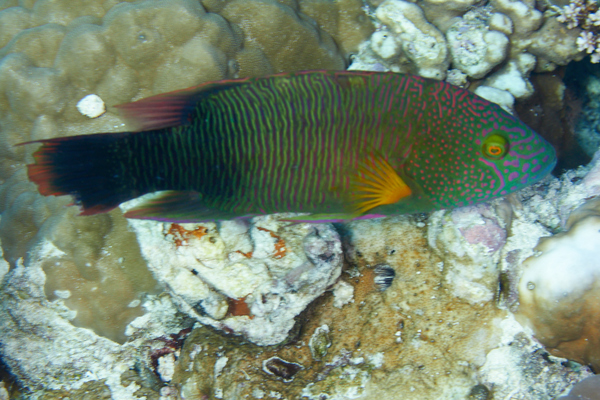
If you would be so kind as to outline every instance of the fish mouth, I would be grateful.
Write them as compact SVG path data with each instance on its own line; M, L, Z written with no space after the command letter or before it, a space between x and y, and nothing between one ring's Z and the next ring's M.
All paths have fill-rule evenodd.
M557 159L555 155L553 161L545 166L544 168L540 169L536 175L532 177L531 184L535 183L541 180L542 179L553 170L557 163Z

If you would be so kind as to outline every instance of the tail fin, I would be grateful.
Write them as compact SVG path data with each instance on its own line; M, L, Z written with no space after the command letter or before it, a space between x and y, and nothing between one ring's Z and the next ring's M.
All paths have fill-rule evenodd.
M42 195L48 196L71 195L75 198L75 203L82 207L81 215L91 215L106 212L116 207L121 203L137 196L130 188L123 184L123 171L115 154L116 143L133 133L108 133L66 137L29 142L20 144L42 143L41 147L33 155L36 163L27 165L29 179L38 185L39 191Z

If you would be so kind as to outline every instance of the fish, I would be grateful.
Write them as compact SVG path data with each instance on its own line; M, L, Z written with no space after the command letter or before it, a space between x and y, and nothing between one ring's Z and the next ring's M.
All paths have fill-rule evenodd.
M71 195L82 216L108 212L122 203L145 195L138 204L125 212L125 217L170 222L207 222L278 213L304 213L288 219L305 222L332 222L422 212L471 205L509 194L540 180L556 165L556 152L546 140L499 106L451 84L414 75L388 72L345 71L303 71L259 77L208 82L195 87L157 95L115 107L132 128L128 132L79 135L32 141L42 145L33 153L34 163L27 165L28 176L43 196Z

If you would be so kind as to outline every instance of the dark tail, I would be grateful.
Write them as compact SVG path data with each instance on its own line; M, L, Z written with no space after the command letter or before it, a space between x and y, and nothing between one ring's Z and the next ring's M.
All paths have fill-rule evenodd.
M107 133L67 137L30 142L21 144L42 143L42 147L33 154L36 163L27 165L29 179L38 185L40 193L45 196L54 195L72 195L75 199L76 204L82 207L82 215L89 215L106 212L116 207L122 202L138 196L137 191L128 184L128 180L123 175L127 170L119 156L121 152L119 143L135 133Z

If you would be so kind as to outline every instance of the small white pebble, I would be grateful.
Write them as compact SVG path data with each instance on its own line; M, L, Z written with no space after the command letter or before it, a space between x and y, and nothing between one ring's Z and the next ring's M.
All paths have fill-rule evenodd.
M380 368L383 364L384 358L384 354L383 352L379 352L368 356L369 362L374 368Z
M344 281L340 280L335 284L333 288L334 300L333 305L337 308L341 308L345 305L350 303L354 301L353 295L354 293L354 287L348 283Z
M67 299L71 296L71 292L68 290L55 290L54 293L57 297L63 299Z
M158 359L158 363L157 372L163 382L167 382L171 381L175 371L175 361L176 363L175 355L171 353L162 356Z
M138 307L141 303L142 302L138 299L134 299L136 300L131 301L128 305L129 308L133 308Z
M102 115L106 112L106 108L105 104L102 99L98 96L94 94L91 94L84 97L78 102L76 107L80 113L90 118L96 118Z
M218 377L225 367L228 361L228 357L224 356L220 356L216 361L214 367L214 378Z
M356 357L351 359L350 358L350 363L354 365L358 365L364 363L364 357Z

